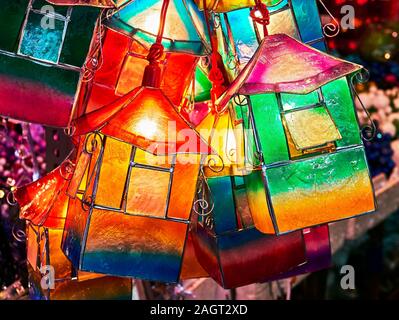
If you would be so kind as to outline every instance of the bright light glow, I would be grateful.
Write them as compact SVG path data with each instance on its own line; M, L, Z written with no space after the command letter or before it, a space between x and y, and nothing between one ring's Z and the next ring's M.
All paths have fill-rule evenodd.
M384 56L386 60L389 60L391 57L390 53L387 52L387 54L386 52Z
M157 131L157 127L156 123L152 120L148 119L141 119L137 124L136 128L140 135L147 137L154 137L154 136Z

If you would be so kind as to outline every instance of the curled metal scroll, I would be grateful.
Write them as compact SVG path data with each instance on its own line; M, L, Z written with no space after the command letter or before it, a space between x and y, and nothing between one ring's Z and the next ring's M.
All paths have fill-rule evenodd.
M324 35L327 37L331 38L336 36L339 34L340 30L340 25L336 18L335 18L324 3L323 0L319 0L320 4L322 5L329 16L331 17L332 21L322 26Z
M225 167L225 165L222 157L218 154L211 154L213 155L209 155L207 159L207 166L211 171L215 173L219 173L223 171ZM221 163L221 166L218 166L218 164L216 158L220 159Z
M6 199L7 204L11 206L15 206L17 203L16 198L15 200L14 193L11 191L10 190L7 194Z
M204 174L202 170L201 173L200 178L198 183L197 196L199 198L195 200L193 205L193 209L196 214L201 217L206 217L210 216L214 209L214 205L211 191Z
M350 86L357 100L359 101L360 105L365 113L369 123L362 126L361 130L361 134L362 138L366 141L370 141L374 139L376 135L377 131L376 125L372 119L370 114L366 107L364 105L355 87L355 82L362 83L364 83L368 81L370 76L368 70L364 69L352 77L350 82Z
M26 234L24 230L20 228L20 226L16 223L14 223L12 227L12 235L14 239L18 242L25 242L26 238Z

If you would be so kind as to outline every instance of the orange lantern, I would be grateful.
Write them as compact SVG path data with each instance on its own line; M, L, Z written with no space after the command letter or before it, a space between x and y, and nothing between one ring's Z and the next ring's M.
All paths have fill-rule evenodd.
M76 123L76 134L87 134L89 130L95 131L87 136L83 147L80 151L76 170L67 193L74 198L68 214L64 232L63 249L68 258L81 270L170 282L178 281L186 242L191 209L195 193L197 180L203 155L211 151L209 147L176 111L173 105L160 89L142 86L133 90L125 96L110 104L79 119Z

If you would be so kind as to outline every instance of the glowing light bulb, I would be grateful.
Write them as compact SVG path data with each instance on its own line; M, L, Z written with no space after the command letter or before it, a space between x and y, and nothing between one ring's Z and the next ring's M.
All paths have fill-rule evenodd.
M384 58L387 60L389 60L391 57L390 53L386 52L388 53L385 53Z

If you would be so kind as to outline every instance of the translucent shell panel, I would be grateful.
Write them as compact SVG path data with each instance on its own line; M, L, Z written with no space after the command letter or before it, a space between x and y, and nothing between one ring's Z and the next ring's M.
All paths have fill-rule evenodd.
M269 35L281 33L289 35L294 38L300 39L299 33L295 23L294 17L291 10L283 10L285 11L278 12L272 15L271 14L270 23L267 27L268 33ZM263 25L257 24L256 25L259 35L261 35L261 39L263 39Z
M312 148L341 139L341 136L328 112L324 106L290 112L283 115L287 125L288 130L292 138L296 148L300 150Z
M67 200L65 197L62 197L61 193L65 193L66 183L67 182L66 177L69 176L65 173L65 169L62 165L38 180L31 183L23 187L17 188L14 193L14 197L20 206L20 218L23 219L29 220L36 225L41 225L45 224L52 210L52 218L56 219L58 215L61 219L64 212L64 205Z
M206 72L203 68L199 67L197 67L195 73L195 101L197 102L206 101L210 99L210 91L212 87L212 85L208 78Z
M108 137L105 139L104 152L100 167L100 171L95 201L96 205L104 206L114 208L120 208L129 166L130 166L130 159L132 150L132 146L126 143Z
M280 161L289 160L289 156L287 144L285 137L284 127L283 127L276 96L275 94L265 94L259 95L251 96L251 104L254 117L255 126L260 141L261 149L262 150L265 163L268 164Z
M357 145L362 143L361 138L360 131L355 111L352 94L351 94L347 78L344 77L328 84L322 87L322 91L325 101L325 103L343 139L337 141L337 147L341 147L353 145Z
M100 13L100 9L89 7L80 7L82 6L73 8L67 28L59 61L63 63L79 67L82 67L86 59L89 49L95 27L96 21ZM55 7L59 9L64 7Z
M237 221L233 195L232 188L231 177L227 176L228 177L224 177L212 178L208 179L208 183L210 190L214 198L214 208L212 214L214 221L214 229L216 234L221 234L225 232L237 230Z
M373 192L363 148L345 150L332 154L328 154L305 160L294 162L288 165L266 169L266 175L275 217L279 229L281 233L347 218L372 211L375 209Z
M72 275L72 265L71 263L64 254L61 249L61 246L63 230L61 229L48 229L49 252L48 253L49 257L49 261L42 261L42 265L47 265L51 264L54 267L56 279L71 279ZM45 250L44 246L46 245L46 241L41 241L41 252L44 252Z
M241 127L235 126L234 121L229 111L220 115L213 113L211 113L206 117L214 119L213 125L207 122L211 119L204 120L197 128L197 129L202 137L207 137L210 144L217 154L208 156L205 161L205 173L207 177L233 175L240 175L245 174L245 151L244 132Z
M201 278L208 277L208 274L201 265L198 261L195 252L192 237L193 237L191 232L188 233L187 243L184 252L182 268L180 278L180 280L184 280L197 278Z
M306 42L312 41L323 37L322 29L320 20L320 16L318 10L317 5L315 0L309 0L305 1L301 0L292 0L291 2L293 10L294 10L297 23L300 30L301 36L301 41Z
M287 111L295 109L302 107L314 105L320 102L319 95L318 91L316 90L308 94L302 95L295 94L281 93L281 104L284 111Z
M286 235L280 236L266 235L253 228L227 234L218 237L218 254L220 261L220 266L223 277L223 284L224 288L231 288L250 284L255 282L259 282L266 278L291 269L305 262L306 261L304 243L301 231L294 232ZM242 272L245 270L250 270L250 272Z
M134 163L151 166L165 168L171 168L172 164L174 161L174 157L172 156L157 156L143 150L136 148L134 152Z
M131 170L127 198L126 210L128 214L151 216L165 217L169 189L170 173L150 169L146 169L133 167Z
M91 279L83 281L71 280L55 281L55 288L51 290L43 290L41 286L41 280L43 279L43 275L38 271L34 271L28 267L30 284L29 298L33 300L43 299L44 300L132 300L132 280L128 278L105 276L103 275L99 278Z
M276 277L269 278L264 280L270 281L274 280L297 276L298 275L321 270L330 267L332 263L331 244L330 246L329 225L323 225L317 227L309 228L302 230L303 234L305 243L306 253L306 263L296 267L287 272L284 272Z
M97 279L92 279L84 281L77 281L73 280L56 283L55 291L50 292L50 300L132 300L132 280L128 278L105 276Z
M123 276L128 276L157 281L174 282L178 281L186 238L188 224L154 218L134 216L102 210L94 209L91 216L83 262L83 270Z
M250 16L250 9L243 9L228 13L227 18L230 25L234 42L240 63L241 65L245 65L252 57L256 51L259 46L259 43L254 29L253 22ZM227 34L227 31L224 33Z
M61 49L61 45L62 41L65 22L54 18L54 28L46 28L41 27L41 22L44 16L45 15L30 12L26 26L24 30L22 41L20 47L20 53L32 57L43 60L50 61L55 63L58 62L59 53Z
M275 234L275 230L271 217L267 200L267 196L262 174L263 171L257 170L246 176L244 176L249 207L251 211L252 217L255 225L257 229L264 233L269 234Z
M62 244L62 249L64 253L73 264L76 268L80 266L80 258L86 225L89 212L84 210L83 209L81 200L78 198L70 199L67 216L65 223Z
M2 85L0 87L0 114L4 116L23 121L37 123L54 127L67 127L70 121L74 99L79 80L79 72L57 68L49 68L31 61L16 57L11 57L4 54L0 53L0 80Z
M188 159L183 155L177 155L176 163L174 170L168 209L168 218L172 218L188 220L189 219L195 195L200 165L200 156L196 155L190 155L190 159ZM185 164L181 162L181 158L190 161Z
M79 156L76 164L74 173L70 181L66 192L70 198L75 198L79 190L83 192L86 188L86 184L88 171L88 167L91 160L91 154L85 151L82 151Z
M27 260L28 262L31 266L33 270L36 270L38 265L39 249L38 233L37 228L29 224L28 224L26 228L27 230L27 244L26 242L27 250Z

